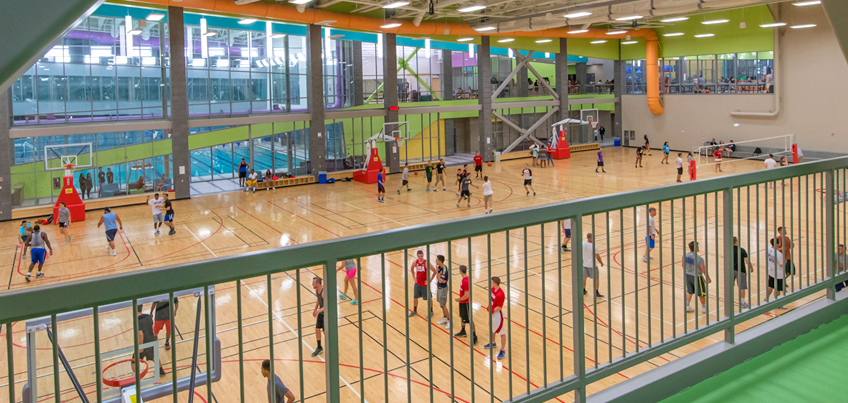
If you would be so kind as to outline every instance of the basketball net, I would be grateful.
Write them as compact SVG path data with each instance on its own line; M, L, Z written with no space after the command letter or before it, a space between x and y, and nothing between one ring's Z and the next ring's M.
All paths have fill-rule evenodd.
M67 164L63 167L65 167L64 177L73 177L73 168L77 165L71 164Z

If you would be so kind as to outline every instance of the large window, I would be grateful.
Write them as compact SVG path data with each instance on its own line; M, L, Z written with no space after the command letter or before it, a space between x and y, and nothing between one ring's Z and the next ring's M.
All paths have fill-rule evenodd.
M773 51L735 53L712 55L699 55L660 59L660 91L669 94L688 94L767 93L774 90L770 85L769 76L774 77ZM644 61L626 61L628 82L627 93L634 94L645 93L645 76L639 66L644 66Z

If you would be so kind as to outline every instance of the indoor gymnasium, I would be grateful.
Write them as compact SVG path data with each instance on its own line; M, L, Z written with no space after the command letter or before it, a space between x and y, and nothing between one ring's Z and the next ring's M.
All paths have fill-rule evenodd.
M611 402L662 402L845 401L847 316L848 166L844 93L848 93L848 2L840 0L622 0L498 1L410 0L6 0L0 32L0 213L0 376L0 402Z

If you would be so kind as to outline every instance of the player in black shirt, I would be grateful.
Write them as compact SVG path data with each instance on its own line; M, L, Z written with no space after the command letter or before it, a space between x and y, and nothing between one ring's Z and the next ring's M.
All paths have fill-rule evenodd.
M438 184L441 182L444 191L446 190L445 185L445 175L444 177L446 166L444 160L440 159L436 166L436 181L434 187L434 191L437 191Z
M172 206L172 202L170 201L169 196L165 191L164 196L165 202L164 200L165 215L164 220L166 225L170 227L169 235L172 235L176 233L174 223L173 224L174 216L174 211Z
M138 313L138 333L139 344L153 342L157 340L156 334L154 332L154 322L152 316L143 312L143 305L139 304L137 307ZM148 361L155 361L153 347L148 347L140 351L139 358ZM161 377L167 374L166 373L160 364L159 372Z

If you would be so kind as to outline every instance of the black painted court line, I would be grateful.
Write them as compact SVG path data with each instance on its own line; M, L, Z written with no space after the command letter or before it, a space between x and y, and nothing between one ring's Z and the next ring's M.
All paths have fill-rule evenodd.
M12 283L15 270L15 264L17 261L18 254L16 250L11 267L9 281L7 286L7 290L11 289L11 283Z
M138 263L140 266L144 266L137 253L129 238L128 234L124 231L123 235L137 259Z

